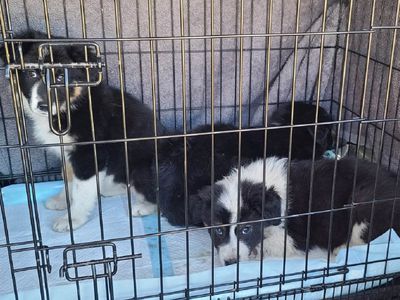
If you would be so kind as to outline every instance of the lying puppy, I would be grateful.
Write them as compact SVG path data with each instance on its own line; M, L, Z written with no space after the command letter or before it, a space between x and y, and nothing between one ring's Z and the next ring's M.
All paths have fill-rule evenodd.
M95 167L95 159L92 145L74 145L65 147L67 159L67 169L72 166L72 178L63 178L70 182L69 188L71 216L73 229L78 228L86 222L90 213L97 201L97 193ZM37 69L24 69L18 71L19 80L22 93L24 109L28 117L32 120L35 138L41 144L56 144L60 142L59 137L51 132L49 128L49 111L46 84L42 73ZM131 142L127 144L129 176L133 194L136 201L132 209L132 215L144 215L155 211L155 206L146 200L155 198L154 186L155 182L151 168L154 155L154 141ZM91 88L94 130L95 140L100 141L124 138L121 92L102 83ZM85 142L92 141L92 130L89 106L89 95L87 87L76 87L72 85L75 81L86 81L86 70L82 68L69 69L71 122L71 129L63 138L63 143ZM110 195L126 192L126 172L124 143L105 143L96 145L100 188L101 194ZM131 95L125 94L126 130L127 138L137 138L154 136L153 119L152 111ZM85 62L84 46L54 46L52 50L55 63ZM60 118L57 117L55 101L52 102L53 122L54 128L64 130L67 126L67 111L65 86L57 89L58 102L60 109ZM33 63L38 61L38 48L40 43L29 42L22 45L23 56L25 63ZM59 195L47 201L46 207L50 209L63 209L67 207L64 189ZM68 213L54 222L53 229L62 232L70 229ZM65 82L64 69L60 68L55 70L55 83L61 85ZM46 35L36 32L29 32L18 37L27 38L45 39ZM48 148L60 157L60 147L55 146ZM44 60L49 61L49 50L44 55ZM93 61L94 54L89 51L89 61ZM0 49L2 59L5 60L4 49ZM54 89L52 93L52 99L56 99ZM17 56L16 63L21 60Z
M185 192L184 149L183 138L168 139L161 142L159 159L160 205L161 211L171 224L176 225L202 225L201 217L196 210L191 208L198 200L196 196L198 190L211 183L211 145L212 139L210 135L200 135L187 138L187 192L190 199L188 208L188 220L185 220ZM214 180L222 179L238 162L238 133L226 133L215 134L214 155ZM293 129L292 154L292 159L312 158L314 138L314 126L298 127ZM242 132L241 155L242 163L264 157L264 130ZM289 152L289 146L290 128L279 128L268 130L266 156L274 156L287 157ZM316 105L296 102L294 112L294 124L306 124L315 122ZM320 158L332 143L331 125L320 125L317 129L315 152L316 158ZM273 114L271 121L273 126L290 124L290 116L291 108L290 104L285 104ZM319 108L319 122L331 122L330 116L323 108ZM234 126L226 124L215 124L215 131L222 131L237 130ZM192 133L211 132L211 125L197 127Z
M262 220L263 195L265 195L263 216L265 221L219 227L209 230L221 261L227 265L237 262L237 243L239 238L239 260L259 259L261 254L261 244L263 239L263 256L283 257L285 228L287 228L286 256L305 256L307 235L307 215L280 219L281 216L290 216L308 213L312 164L310 160L292 162L290 166L290 179L287 183L288 159L272 157L265 160L266 181L263 186L263 176L264 160L258 160L241 168L240 185L240 208L238 212L238 172L235 168L229 175L214 185L214 225L260 220ZM400 188L396 186L396 177L382 169L378 174L375 194L376 165L362 160L358 162L357 175L353 198L353 184L356 160L347 158L337 161L333 209L348 209L334 211L332 215L331 234L330 233L330 215L332 188L335 160L324 160L315 161L311 212L320 212L311 216L309 242L309 256L326 257L330 238L332 255L346 245L351 228L350 245L364 244L387 231L391 226L393 208L395 208L392 227L400 234L400 205L393 207L393 201L380 201L387 199L392 199L400 192ZM197 209L205 225L211 225L211 186L202 189L199 194L202 204ZM376 198L372 223L370 220L372 203L364 204ZM350 225L350 211L348 207L353 201L355 204Z

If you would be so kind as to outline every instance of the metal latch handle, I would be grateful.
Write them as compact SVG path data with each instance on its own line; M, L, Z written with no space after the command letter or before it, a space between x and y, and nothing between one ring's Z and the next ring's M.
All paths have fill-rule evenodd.
M65 122L66 126L63 130L63 121L60 117L60 107L59 103L56 103L56 110L57 108L56 114L58 119L58 123L59 129L54 128L53 110L51 92L52 88L51 83L51 78L50 69L46 69L46 78L47 96L47 100L49 112L48 117L49 122L49 126L52 132L56 135L61 136L66 135L70 131L71 127L71 113L70 100L69 85L68 70L66 67L64 70L64 83L65 87L66 107L66 118ZM56 98L54 101L58 101Z

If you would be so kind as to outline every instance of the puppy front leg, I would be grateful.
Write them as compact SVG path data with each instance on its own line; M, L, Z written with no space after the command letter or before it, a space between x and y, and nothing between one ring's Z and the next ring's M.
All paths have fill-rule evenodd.
M76 229L86 223L91 212L95 204L97 199L96 176L93 176L86 180L80 180L74 175L72 178L72 190L71 194L72 202L70 208L71 215L72 229ZM54 231L62 232L69 231L70 227L68 216L68 212L65 215L57 219L53 226Z
M56 210L63 210L67 208L65 186L63 186L63 187L59 193L46 201L45 205L47 209ZM67 172L66 176L63 176L64 181L68 183L69 192L70 200L71 198L72 183L73 172L71 164L67 162L66 165L66 172Z
M66 201L66 194L65 187L63 186L60 192L56 195L52 197L46 201L45 206L47 209L54 210L62 210L66 209L67 206Z
M136 190L133 186L131 191L134 199L134 202L132 208L131 215L135 217L142 216L146 216L156 212L157 208L157 205L146 200L145 196L142 194L136 191Z

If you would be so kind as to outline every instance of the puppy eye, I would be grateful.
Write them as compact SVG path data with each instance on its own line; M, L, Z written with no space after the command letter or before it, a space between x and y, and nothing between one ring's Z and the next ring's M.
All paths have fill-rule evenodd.
M28 71L29 76L32 78L37 78L38 77L38 73L34 70L29 70L31 71Z
M247 225L245 226L241 229L241 233L244 235L246 235L252 232L253 228L252 225Z
M64 75L63 74L59 74L58 76L57 74L56 80L59 84L60 83L64 81Z
M223 228L219 227L217 228L215 228L214 231L216 235L222 236L224 232Z

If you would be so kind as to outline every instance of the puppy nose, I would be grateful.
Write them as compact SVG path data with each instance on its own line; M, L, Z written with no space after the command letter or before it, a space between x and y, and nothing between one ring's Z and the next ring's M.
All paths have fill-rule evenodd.
M225 266L232 265L230 264L234 264L238 261L235 259L227 259L229 260L224 260Z
M46 112L48 112L48 104L46 103L42 103L38 104L39 111L40 110Z

